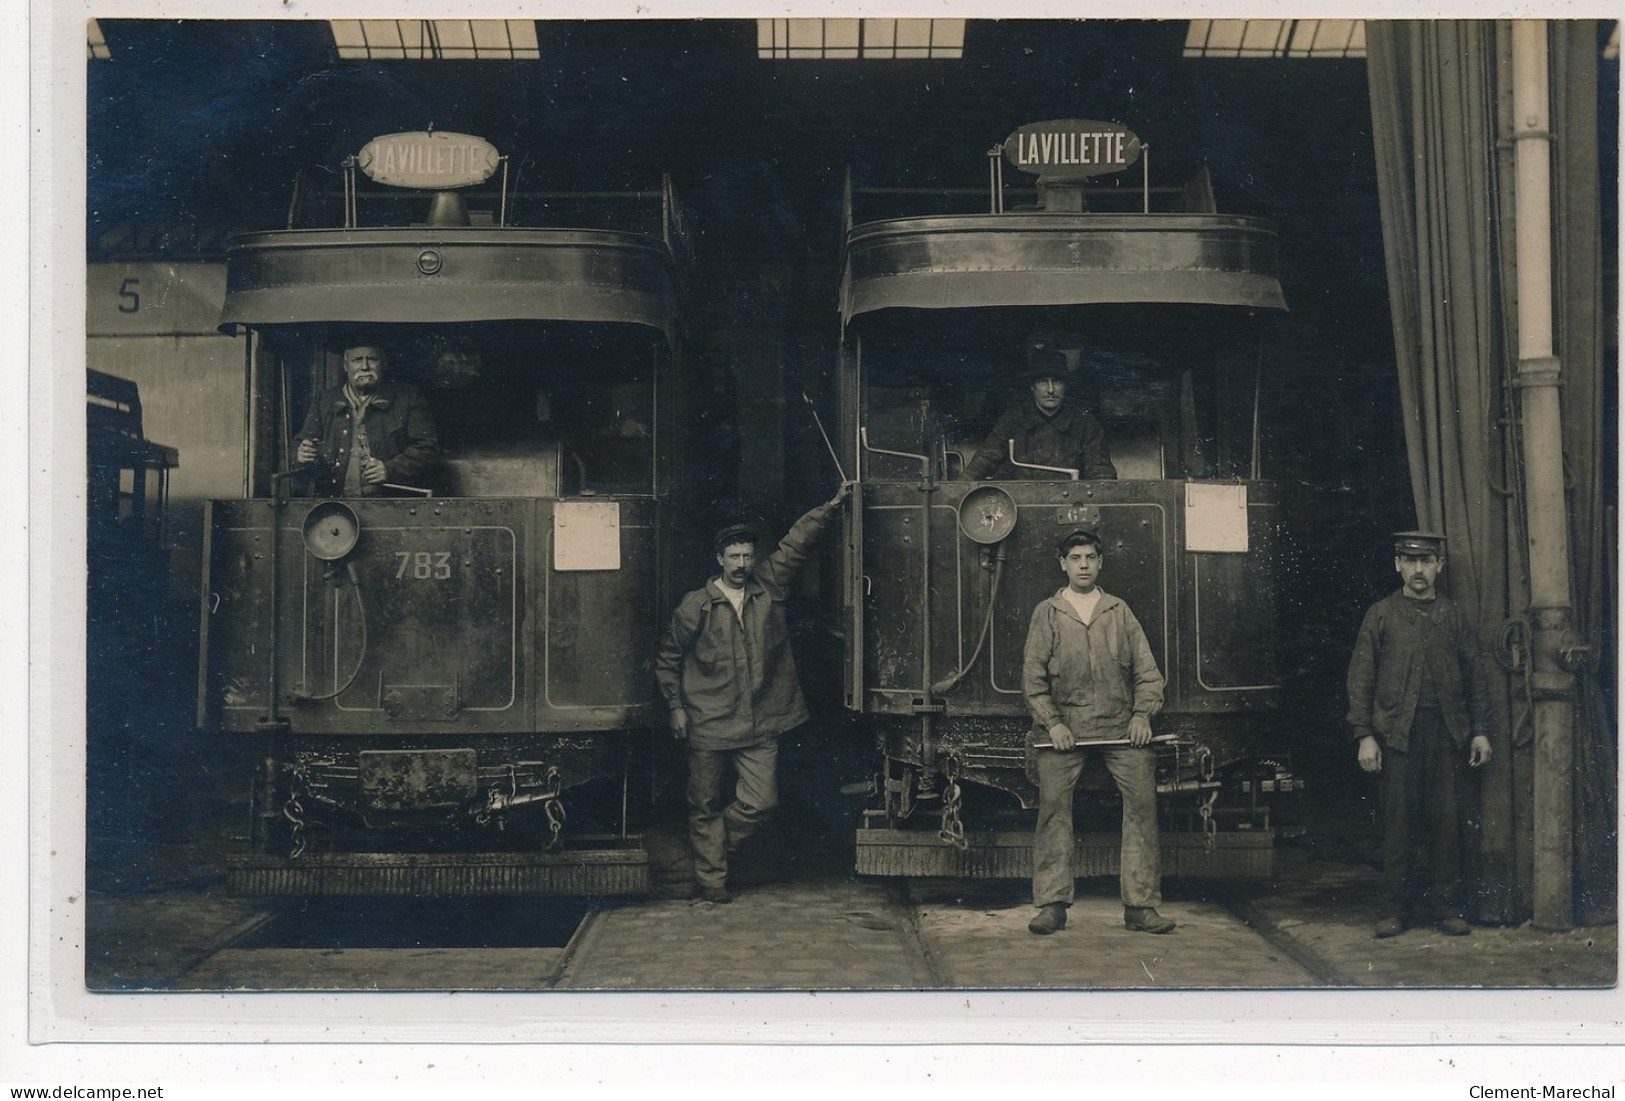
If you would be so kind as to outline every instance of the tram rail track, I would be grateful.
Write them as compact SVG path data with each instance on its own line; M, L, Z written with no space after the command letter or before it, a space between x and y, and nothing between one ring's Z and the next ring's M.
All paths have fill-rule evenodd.
M1328 987L1342 987L1353 988L1359 986L1345 971L1303 941L1284 929L1263 911L1235 893L1221 888L1209 890L1209 896L1238 918L1273 947Z

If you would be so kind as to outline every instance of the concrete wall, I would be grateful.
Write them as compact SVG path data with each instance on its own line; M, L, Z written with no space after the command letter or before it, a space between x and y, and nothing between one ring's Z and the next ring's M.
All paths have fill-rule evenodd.
M224 295L225 265L146 263L91 264L87 271L87 366L135 382L140 388L146 437L179 451L179 466L170 475L173 590L182 596L196 592L200 568L202 502L210 497L240 498L243 486L243 338L224 336L216 330Z

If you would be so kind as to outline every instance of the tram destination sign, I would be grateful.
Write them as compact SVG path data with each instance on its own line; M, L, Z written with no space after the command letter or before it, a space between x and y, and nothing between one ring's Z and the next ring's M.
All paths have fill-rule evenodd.
M426 131L388 134L372 139L357 156L356 165L378 184L407 188L436 190L458 188L482 183L490 178L500 164L500 156L496 148L483 138L452 132Z
M1078 179L1125 170L1138 159L1142 150L1140 139L1125 127L1111 122L1073 119L1031 123L1020 127L1004 141L1003 149L1006 159L1017 169L1051 179Z

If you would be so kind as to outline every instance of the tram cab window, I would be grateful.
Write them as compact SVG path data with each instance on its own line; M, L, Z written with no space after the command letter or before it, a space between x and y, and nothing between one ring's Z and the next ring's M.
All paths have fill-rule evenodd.
M1096 414L1106 431L1113 463L1121 480L1161 479L1183 474L1183 464L1178 453L1178 442L1181 437L1177 405L1173 398L1178 383L1164 372L1114 368L1108 364L1101 368L1094 384L1099 396L1095 404Z
M1237 365L1214 361L1192 366L1138 353L1094 356L1084 370L1075 372L1068 400L1088 410L1105 428L1110 456L1119 480L1246 477L1252 451L1251 374ZM1029 400L1028 390L1015 371L977 372L962 369L888 371L878 357L871 361L862 420L871 450L865 455L866 477L884 480L918 479L921 461L881 452L931 453L936 480L957 480L986 440L1001 412L1012 402Z
M497 365L479 385L445 394L442 438L452 483L446 489L450 495L559 497L651 493L653 470L653 385L650 359L645 358L642 372L589 355L571 355L543 370L529 357Z
M400 327L390 332L392 370L424 393L436 421L442 453L440 468L425 487L441 497L556 497L651 494L654 485L656 338L616 330L633 328L495 323L417 330ZM330 385L337 367L319 359L310 385Z
M649 493L652 428L650 390L646 382L627 382L574 387L557 392L559 433L564 467L561 473L561 492L586 495Z
M1025 376L1035 355L1065 355L1070 378L1065 400L1091 413L1103 428L1118 480L1247 478L1268 462L1258 438L1268 414L1260 408L1267 333L1248 311L1193 304L1127 303L1045 309L1002 307L886 312L864 317L853 346L863 388L859 424L866 428L870 448L932 456L934 479L958 480L1010 404L1033 401ZM921 461L869 451L864 454L866 477L897 480L920 478Z

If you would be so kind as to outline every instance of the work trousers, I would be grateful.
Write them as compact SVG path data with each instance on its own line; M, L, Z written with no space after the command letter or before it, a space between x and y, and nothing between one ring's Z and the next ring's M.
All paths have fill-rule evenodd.
M696 883L702 888L718 888L726 886L728 854L738 850L776 806L778 800L776 780L777 738L749 747L726 750L690 749L688 786L689 828ZM723 807L723 788L730 763L737 777L732 800Z
M1455 745L1438 708L1417 708L1406 753L1383 747L1380 787L1384 862L1383 895L1389 917L1434 920L1461 916L1461 836L1459 794L1463 785L1464 751Z
M1160 848L1155 797L1155 753L1151 747L1111 746L1067 751L1035 749L1040 801L1033 853L1033 901L1038 907L1053 903L1071 904L1075 895L1074 856L1073 794L1088 752L1100 752L1122 798L1120 866L1120 894L1126 907L1154 907L1160 904Z

